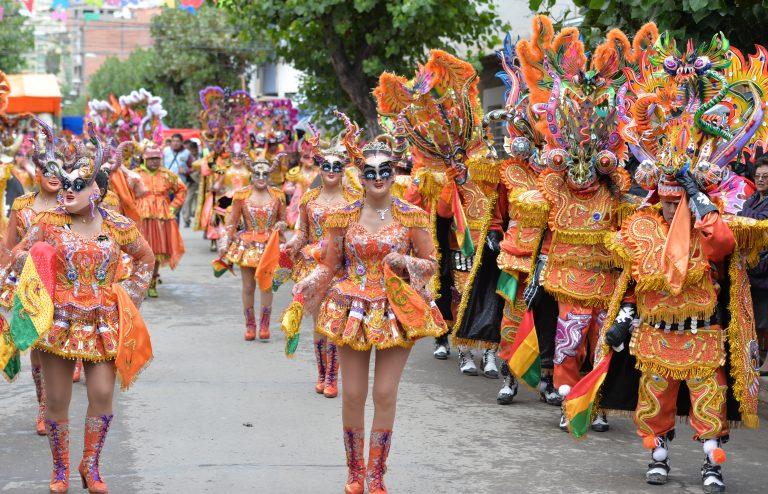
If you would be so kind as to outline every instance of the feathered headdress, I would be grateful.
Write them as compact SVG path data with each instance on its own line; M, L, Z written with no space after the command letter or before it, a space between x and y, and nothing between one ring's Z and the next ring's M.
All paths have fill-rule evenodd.
M248 137L249 131L248 126L249 118L255 110L255 101L246 91L233 91L216 86L209 86L199 92L202 109L200 116L200 120L202 128L202 135L207 147L217 155L223 155L232 141L244 144L249 142Z
M251 130L255 145L259 147L264 147L271 144L282 144L286 142L294 127L298 121L298 110L294 108L291 100L287 99L271 99L273 100L260 101L256 103L255 109L251 117Z
M385 72L380 77L378 86L374 91L380 114L395 119L410 144L416 165L444 166L452 160L463 161L470 155L479 150L483 143L477 132L480 124L480 110L477 85L477 74L471 65L441 50L432 50L430 59L424 66L420 65L413 79L409 81L400 76Z

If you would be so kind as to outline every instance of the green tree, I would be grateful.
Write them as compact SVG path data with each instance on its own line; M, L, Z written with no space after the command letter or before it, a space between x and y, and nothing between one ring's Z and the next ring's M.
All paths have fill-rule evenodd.
M678 40L684 43L689 37L697 43L709 41L715 33L722 31L729 40L731 44L746 52L751 52L753 44L766 44L768 37L762 27L768 15L768 0L692 0L670 1L634 0L572 0L578 11L578 15L583 16L583 25L589 28L581 30L590 45L594 46L602 40L610 28L618 27L630 36L645 23L651 20L655 21L660 30L668 30ZM554 6L556 0L528 0L531 10L547 14Z
M196 125L200 107L198 92L209 84L240 89L243 83L242 77L250 66L263 60L269 50L269 46L262 44L255 37L249 44L238 40L238 33L246 27L241 21L227 16L214 7L204 3L194 16L180 9L164 9L161 15L152 18L151 30L156 58L154 70L154 93L164 98L164 106L169 113L167 118L172 126L185 126Z
M19 15L20 3L14 0L0 0L0 7L3 7L4 15L2 21L0 21L0 70L6 73L17 73L26 66L24 55L34 44L33 29L27 24L27 17Z
M410 76L417 62L424 62L428 48L441 48L454 53L459 46L466 47L471 60L499 41L495 33L502 33L505 27L498 18L495 0L261 0L257 1L219 0L218 5L250 27L241 33L244 40L268 38L275 46L275 55L305 74L301 84L302 96L311 112L319 114L333 104L353 118L364 121L370 132L377 129L377 114L371 92L383 70Z
M154 43L152 48L135 50L125 61L111 56L90 79L88 90L88 98L106 99L111 94L119 96L143 87L155 95L163 98L163 106L169 113L164 120L165 125L172 127L197 127L200 108L198 96L200 90L209 85L216 85L240 88L242 83L241 77L250 65L263 59L267 50L260 45L239 43L236 36L242 27L214 7L204 6L194 16L180 9L164 9L161 15L153 17L150 28Z

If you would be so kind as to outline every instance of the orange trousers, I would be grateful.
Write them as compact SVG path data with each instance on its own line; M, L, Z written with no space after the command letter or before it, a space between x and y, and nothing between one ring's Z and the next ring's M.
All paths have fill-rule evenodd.
M556 329L554 363L554 384L557 389L564 384L573 387L581 378L581 368L588 354L593 355L600 329L605 320L606 310L598 308L587 308L563 302L558 302L559 314Z
M668 378L649 372L642 372L638 393L638 404L634 415L638 436L661 436L675 428L677 398L681 380ZM714 439L728 435L729 429L726 414L726 403L727 383L724 368L720 367L712 374L704 378L690 378L685 380L689 389L691 402L690 423L694 430L694 440Z

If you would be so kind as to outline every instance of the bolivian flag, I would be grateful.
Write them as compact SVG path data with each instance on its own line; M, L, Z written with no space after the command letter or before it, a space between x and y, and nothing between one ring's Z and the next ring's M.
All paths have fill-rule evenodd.
M55 249L47 243L37 242L31 248L21 274L14 296L13 317L11 325L11 336L15 345L20 351L24 351L31 347L41 336L49 330L52 324L54 311L53 298L55 285L56 267Z
M569 420L569 429L576 439L583 436L588 432L592 419L592 413L594 405L600 389L606 377L610 364L613 353L610 349L606 354L595 366L592 371L588 374L572 388L564 403L565 409L565 414Z
M457 237L457 241L462 254L466 257L470 257L475 254L475 250L466 218L462 205L458 189L454 182L453 187L452 197L453 227Z
M224 256L222 256L212 261L213 272L215 277L219 278L229 270L234 276L233 265L226 260Z
M517 277L503 270L500 273L497 283L496 292L510 304L514 304L515 299L516 299L519 282Z
M511 356L508 362L511 371L522 380L525 384L534 389L538 387L541 377L541 365L538 341L532 311L527 309L520 323L515 340L510 351Z
M300 330L300 325L303 315L304 298L303 294L299 293L294 296L292 302L284 312L281 319L281 328L286 337L285 356L291 358L295 352L298 346Z
M10 327L6 319L0 314L0 324L2 324L2 328L0 328L0 368L6 380L12 382L18 374L21 368L20 353L16 347L11 337L10 331Z

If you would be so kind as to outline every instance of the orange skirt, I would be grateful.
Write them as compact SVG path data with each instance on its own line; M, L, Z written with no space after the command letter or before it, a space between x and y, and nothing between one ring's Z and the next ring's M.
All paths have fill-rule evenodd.
M174 270L185 251L184 243L179 232L179 229L175 219L142 219L139 225L140 231L154 252L156 260L162 265L168 265Z

